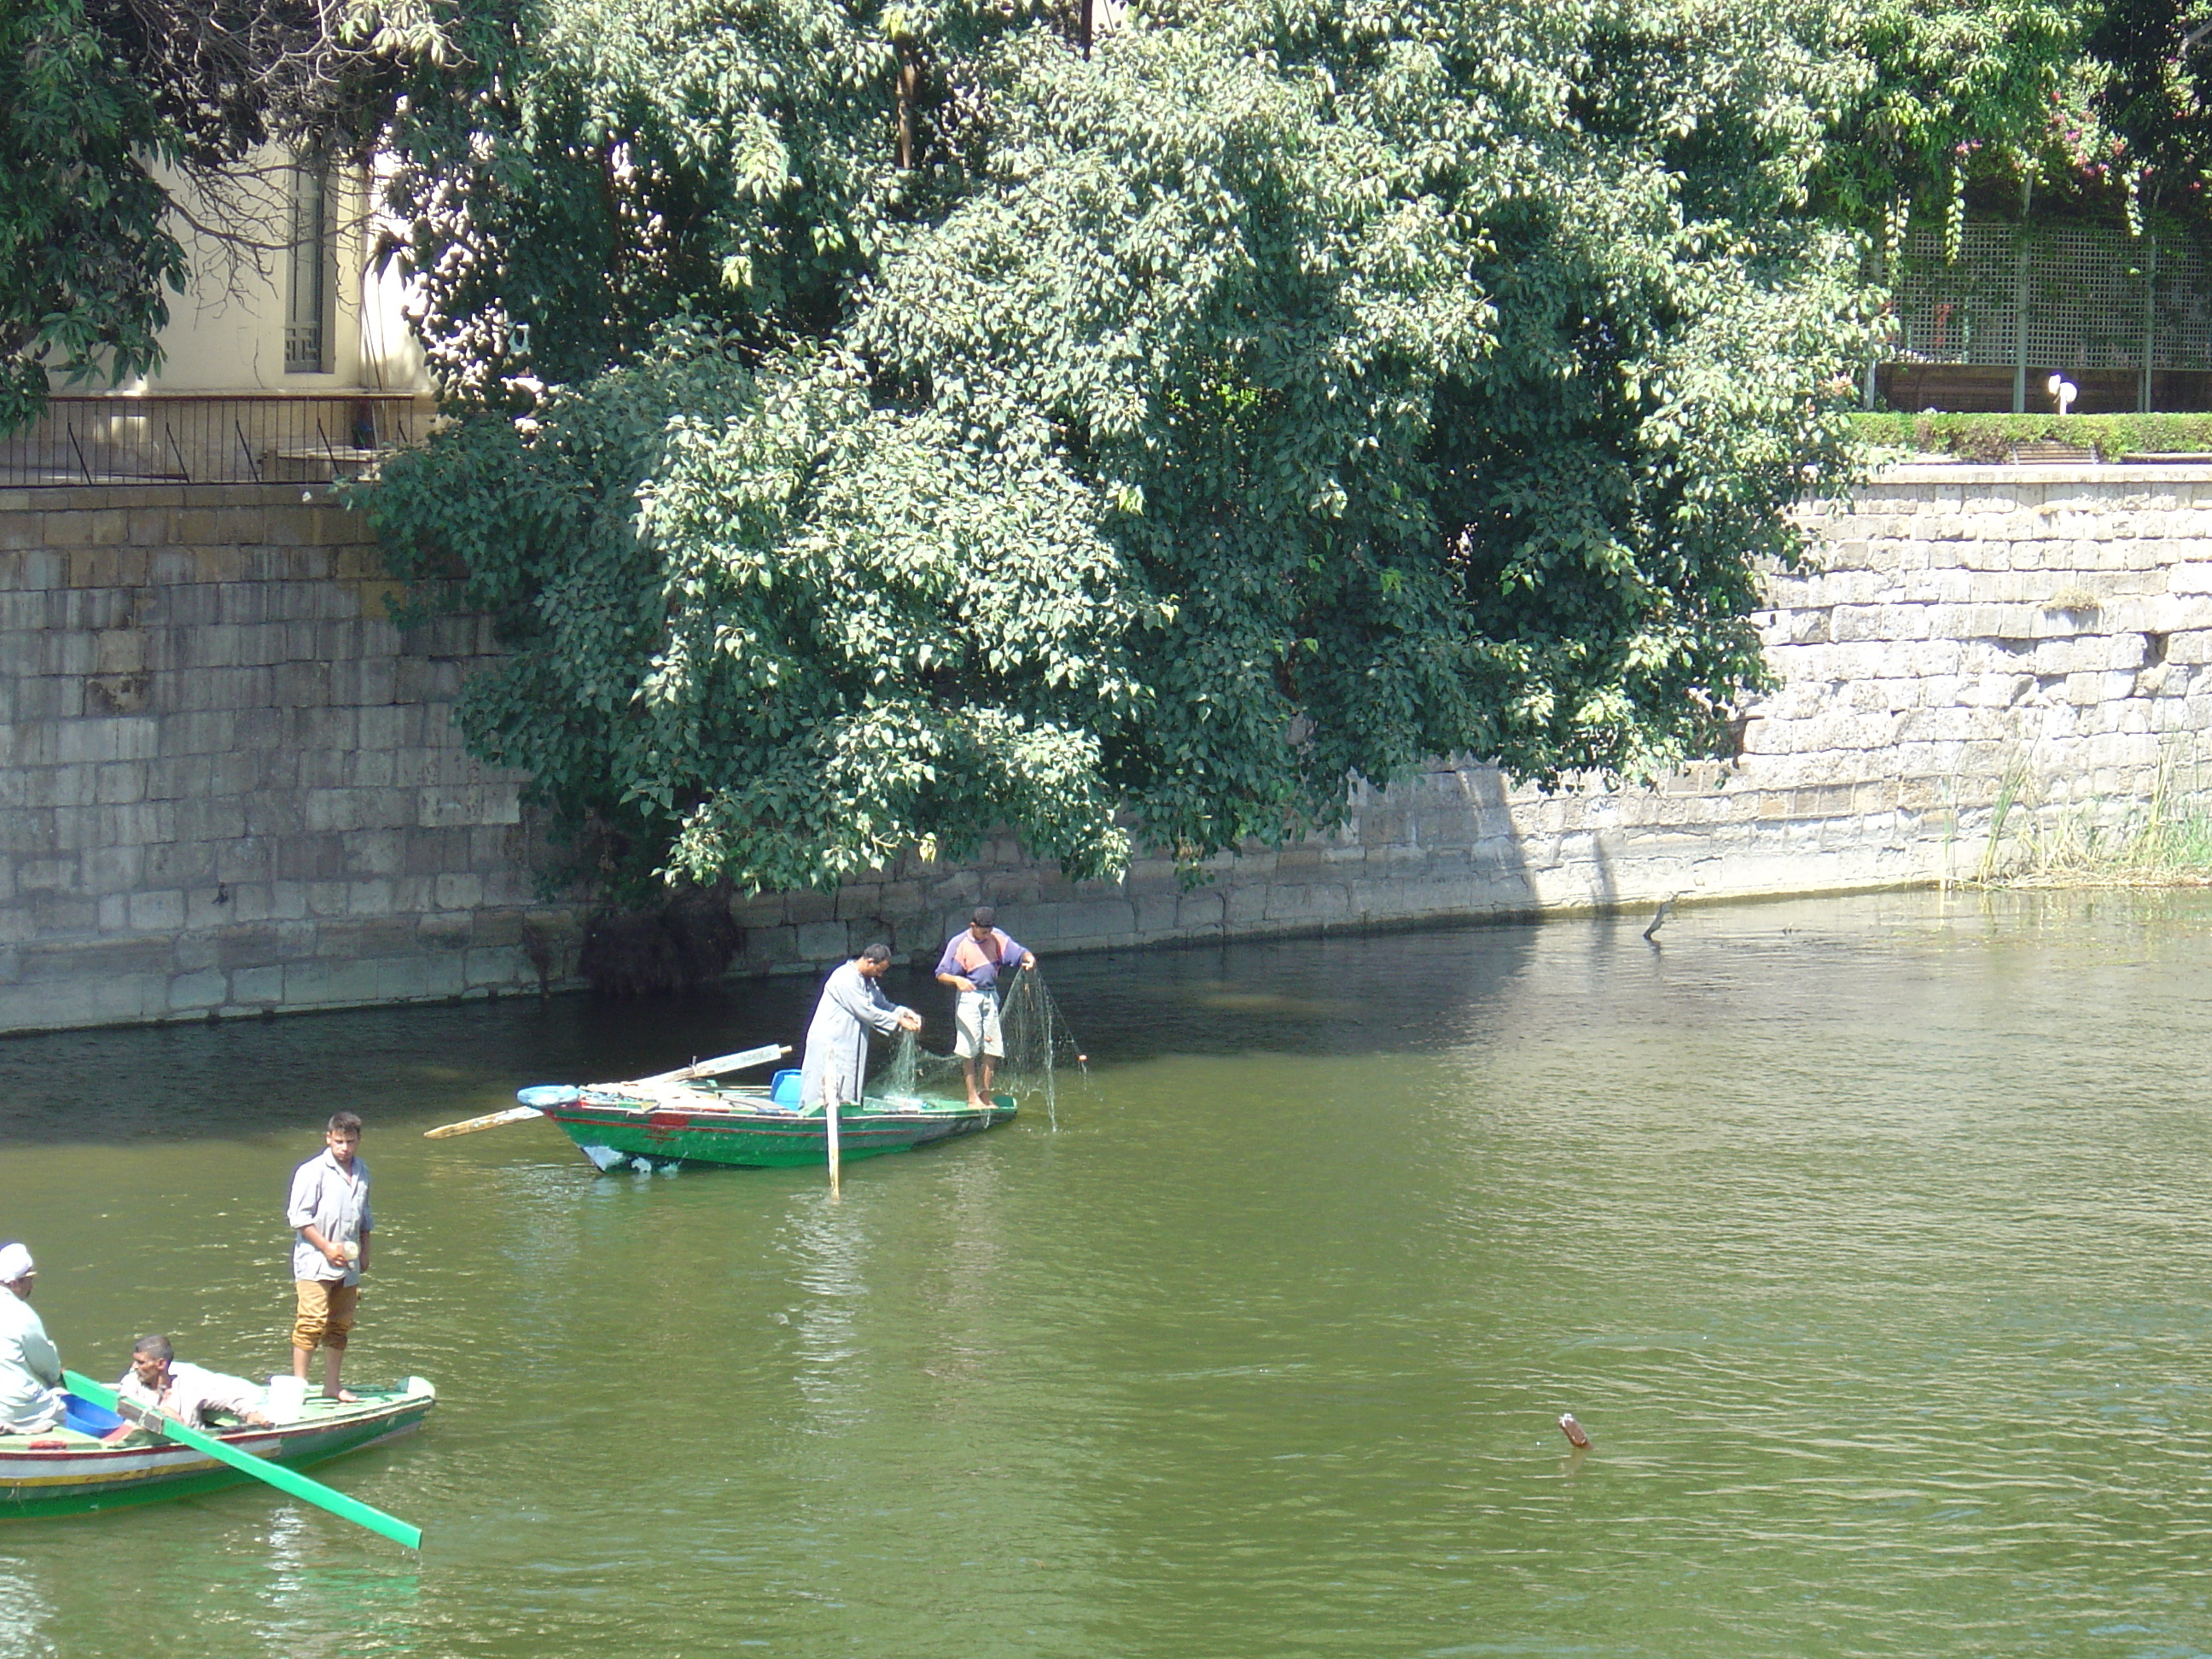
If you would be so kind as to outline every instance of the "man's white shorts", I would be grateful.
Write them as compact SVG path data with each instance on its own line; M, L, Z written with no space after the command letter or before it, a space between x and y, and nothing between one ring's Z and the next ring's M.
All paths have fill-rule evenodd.
M979 1054L998 1060L1005 1057L998 998L994 991L961 991L957 997L955 1012L956 1039L954 1054L962 1059L974 1059Z

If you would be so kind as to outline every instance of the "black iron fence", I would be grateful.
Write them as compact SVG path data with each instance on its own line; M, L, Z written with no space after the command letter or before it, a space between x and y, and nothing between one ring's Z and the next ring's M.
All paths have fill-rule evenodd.
M40 422L0 441L0 487L173 483L195 484L321 482L361 473L395 450L420 441L430 416L429 404L414 394L372 392L265 395L170 393L54 396Z

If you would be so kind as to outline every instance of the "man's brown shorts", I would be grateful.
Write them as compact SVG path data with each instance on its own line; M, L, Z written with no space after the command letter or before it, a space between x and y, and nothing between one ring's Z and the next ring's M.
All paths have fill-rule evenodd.
M295 1280L296 1313L291 1340L294 1347L312 1351L319 1345L332 1350L344 1350L352 1327L360 1289L358 1284L349 1285L340 1280Z

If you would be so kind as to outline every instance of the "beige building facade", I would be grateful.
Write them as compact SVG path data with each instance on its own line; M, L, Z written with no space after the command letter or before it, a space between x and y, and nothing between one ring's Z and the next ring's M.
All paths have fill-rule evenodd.
M29 428L0 438L0 486L269 485L322 482L360 470L389 450L420 441L434 408L424 360L406 318L407 282L379 258L378 180L366 169L304 164L273 150L241 167L211 191L172 176L173 222L191 267L187 290L172 296L159 368L113 386L53 385L46 414Z
M322 396L345 392L428 393L430 381L405 315L406 284L396 268L380 268L376 255L381 228L374 204L380 182L366 169L301 164L269 150L242 168L228 199L212 202L183 179L167 181L179 204L178 230L191 264L191 288L172 300L170 322L161 336L165 358L158 372L115 389L121 395L218 392Z

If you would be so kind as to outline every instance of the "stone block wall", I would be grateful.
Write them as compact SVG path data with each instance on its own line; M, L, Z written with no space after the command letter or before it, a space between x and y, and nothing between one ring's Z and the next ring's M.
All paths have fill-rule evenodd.
M1204 885L1186 888L1166 860L1141 857L1122 882L1070 884L1003 839L964 867L911 860L833 894L769 894L739 903L742 973L806 972L878 938L910 954L932 953L976 902L993 902L1014 934L1042 952L1644 905L1668 894L1719 898L1862 889L1973 876L2002 817L2005 840L2117 827L2155 793L2195 795L2199 741L2212 726L2212 466L1896 468L1844 509L1817 514L1814 568L1772 578L1761 623L1780 688L1747 714L1740 756L1637 789L1514 790L1485 765L1443 763L1388 791L1358 789L1341 831L1298 846L1215 860ZM482 624L447 620L402 635L384 611L392 586L357 520L291 488L0 490L0 1031L492 994L569 982L578 916L535 902L518 782L469 760L450 719L458 687L490 648Z
M393 586L358 520L295 485L0 490L0 1031L413 1000L528 987L565 963L573 918L532 902L514 779L489 774L464 754L450 714L459 684L487 646L481 623L443 621L402 636L385 610Z

